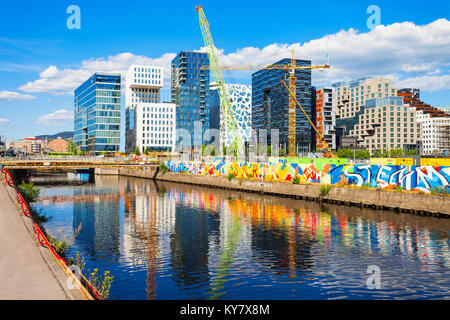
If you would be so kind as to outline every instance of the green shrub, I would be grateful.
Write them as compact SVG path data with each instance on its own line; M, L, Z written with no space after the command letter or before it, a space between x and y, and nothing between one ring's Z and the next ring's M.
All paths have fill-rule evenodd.
M332 188L332 186L330 185L321 185L320 188L320 196L322 197L328 195L328 194Z
M299 184L300 182L300 177L297 175L293 177L292 182L294 184Z
M236 175L232 173L229 173L227 177L228 181L230 181L236 177Z
M393 190L397 192L402 192L403 190L403 188L399 185L397 185Z
M18 187L19 191L24 199L28 202L32 202L36 201L38 197L40 192L40 188L34 185L32 182L26 183L23 180L22 182Z
M168 170L168 166L163 162L161 162L160 167L159 165L160 170L162 173L166 173Z
M46 236L50 244L54 249L57 254L62 258L67 261L67 264L70 265L69 261L67 260L70 260L68 254L70 250L70 246L68 242L63 239L59 240L50 236Z

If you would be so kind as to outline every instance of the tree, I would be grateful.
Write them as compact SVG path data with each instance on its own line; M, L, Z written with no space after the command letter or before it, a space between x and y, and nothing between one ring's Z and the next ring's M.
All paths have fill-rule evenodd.
M69 138L67 148L67 152L68 152L74 155L77 155L78 152L77 147L73 140Z
M337 156L341 158L353 158L354 154L352 150L348 148L342 148L337 151Z
M383 150L382 153L382 157L384 158L388 158L389 156L389 151L387 150Z
M135 152L135 154L139 156L140 154L140 152L139 147L136 147Z
M409 149L411 150L406 150L405 153L405 155L416 155L418 154L416 149Z
M391 157L399 157L403 156L403 150L399 148L395 149L392 149L390 152Z
M145 147L144 153L145 155L149 155L149 151L148 147Z
M372 157L379 158L382 156L381 151L382 150L377 149L373 151L372 156Z
M357 150L355 156L355 158L360 159L370 159L370 152L367 150Z

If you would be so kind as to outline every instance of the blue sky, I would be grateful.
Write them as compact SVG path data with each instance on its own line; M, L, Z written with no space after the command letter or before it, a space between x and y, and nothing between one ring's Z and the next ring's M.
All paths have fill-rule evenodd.
M73 89L95 71L123 72L129 64L136 62L154 63L168 68L171 58L181 50L200 50L203 44L195 7L201 3L210 23L215 45L223 51L223 59L227 64L271 63L289 55L289 49L294 49L297 57L311 59L314 64L325 63L325 55L329 53L332 70L321 73L313 73L313 84L319 86L366 75L391 77L396 85L420 87L422 100L436 106L450 106L450 1L444 1L282 1L154 1L62 1L2 1L0 15L0 134L10 139L73 130L71 115L73 108ZM81 12L81 30L69 30L66 25L68 5L79 5ZM381 26L371 30L367 27L367 8L373 4L379 6L381 14ZM232 80L245 84L251 84L250 72L235 72ZM166 82L171 71L166 69Z

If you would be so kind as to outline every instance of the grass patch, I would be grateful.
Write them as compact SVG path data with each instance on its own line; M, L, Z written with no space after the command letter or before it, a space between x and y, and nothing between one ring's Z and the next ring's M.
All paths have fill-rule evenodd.
M323 197L329 194L330 190L332 189L332 185L321 185L319 190L319 194L322 198Z
M230 181L234 179L235 177L236 179L236 175L232 173L229 173L227 177L228 181Z
M432 195L440 195L444 196L449 194L447 190L444 187L440 186L436 186L438 187L434 187L430 190Z

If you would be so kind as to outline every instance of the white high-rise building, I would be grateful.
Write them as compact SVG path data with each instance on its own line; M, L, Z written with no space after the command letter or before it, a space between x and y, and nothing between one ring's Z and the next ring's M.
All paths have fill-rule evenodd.
M133 152L138 148L142 153L146 149L151 150L170 151L174 149L175 145L175 105L170 103L160 103L160 91L163 86L163 68L158 66L132 65L127 72L125 93L126 97L126 127L125 131L126 147L125 145L126 152Z
M425 114L423 110L417 110L416 113L417 122L421 123L422 127L421 154L426 155L442 155L445 151L449 151L450 147L450 115L445 117L432 117L432 115L428 113Z
M172 103L139 103L135 110L136 112L136 145L142 152L147 148L148 150L171 151L175 150L175 143L176 125L175 121L176 113L176 105Z
M251 107L252 105L252 91L251 86L247 85L233 84L227 84L228 94L230 100L230 104L235 116L238 129L241 136L244 141L250 141L251 137L252 121ZM216 85L214 82L210 84L210 128L220 129L220 141L229 146L232 142L232 135L228 132L224 116L220 106L220 100Z

